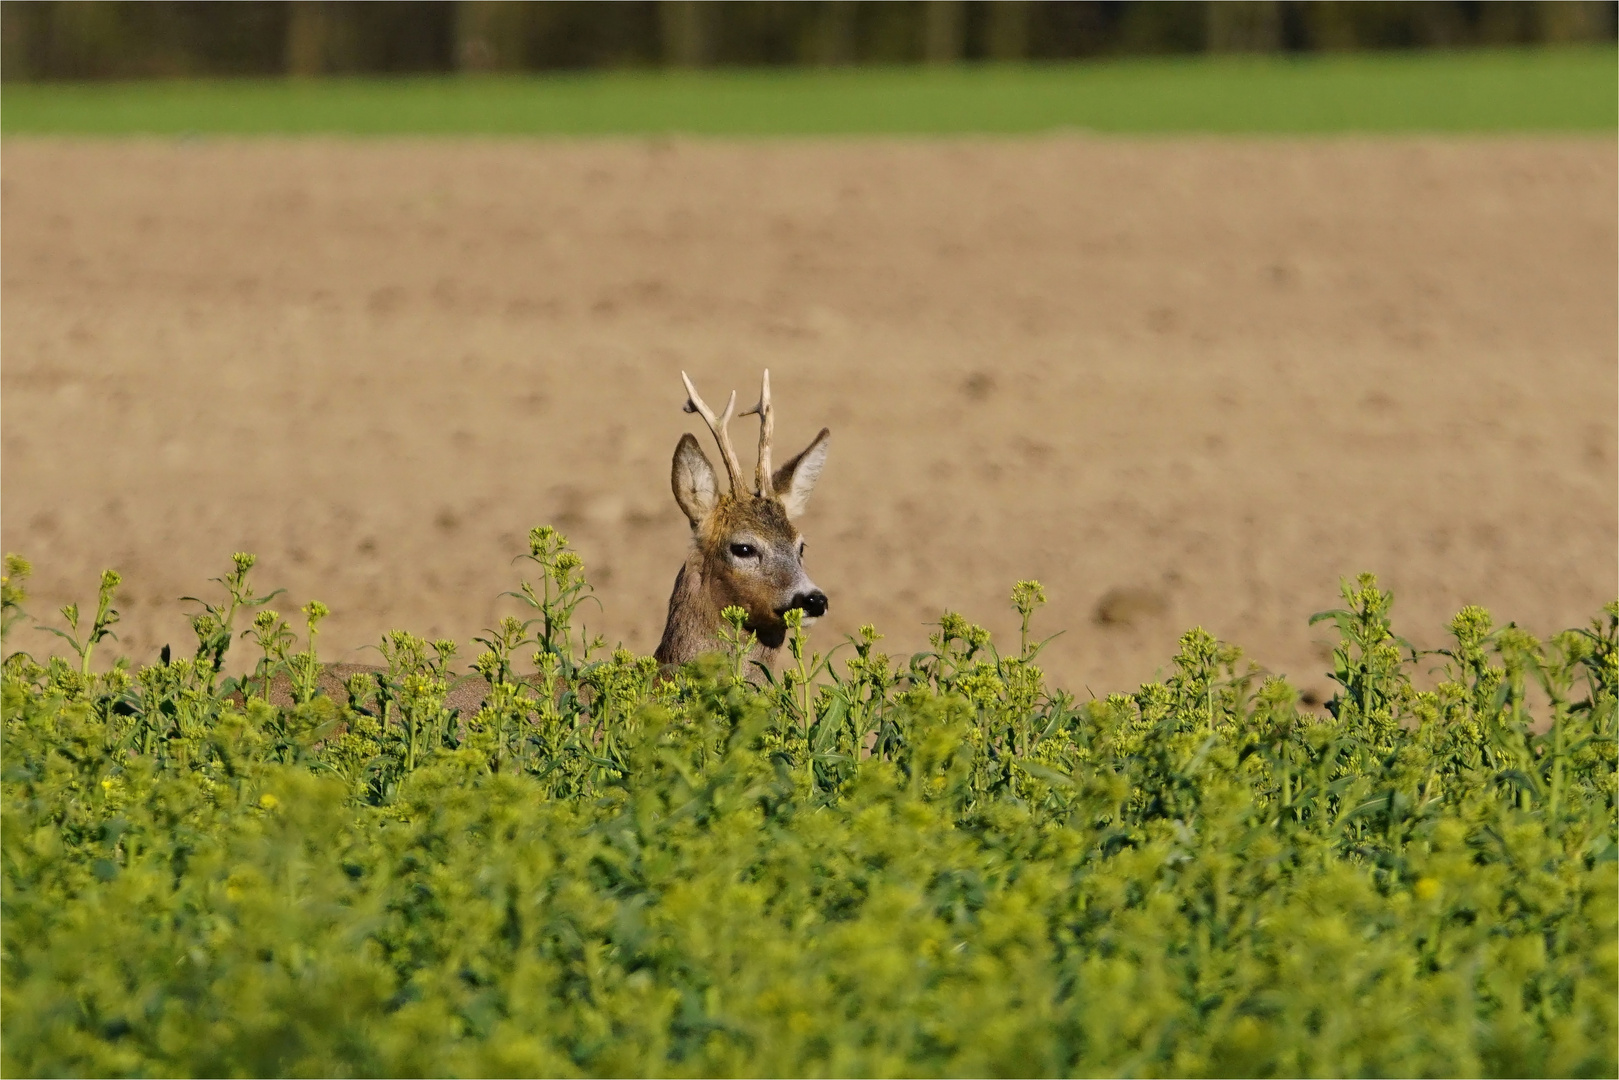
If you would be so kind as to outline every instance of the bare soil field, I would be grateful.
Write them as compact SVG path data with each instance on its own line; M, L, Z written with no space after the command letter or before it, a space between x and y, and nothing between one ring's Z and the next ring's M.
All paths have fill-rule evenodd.
M259 553L258 583L288 587L280 611L317 597L334 608L321 640L327 659L366 661L360 648L394 626L464 642L509 610L529 526L556 523L583 555L602 602L591 628L645 653L654 647L688 532L669 492L669 459L680 433L702 425L680 411L684 368L711 402L733 387L749 405L768 366L777 400L778 461L829 425L832 456L804 521L810 573L832 598L818 648L871 621L895 653L919 647L942 609L953 608L1016 640L1007 593L1019 577L1046 583L1047 671L1080 694L1132 688L1169 662L1179 633L1198 623L1320 697L1328 631L1305 620L1335 602L1338 578L1371 569L1395 590L1397 625L1418 645L1438 645L1448 616L1470 601L1541 634L1583 622L1617 594L1616 155L1613 139L1139 140L1066 136L1034 139L799 141L82 141L8 138L3 146L0 544L35 560L32 613L92 599L101 567L124 572L122 647L140 660L191 642L183 603L243 549ZM45 651L54 639L24 628L12 646Z

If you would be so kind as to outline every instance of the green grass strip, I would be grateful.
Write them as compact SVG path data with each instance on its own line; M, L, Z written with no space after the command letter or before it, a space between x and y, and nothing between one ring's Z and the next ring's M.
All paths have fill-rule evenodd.
M1619 124L1619 58L1612 46L1551 49L1283 57L1139 59L1054 65L977 65L952 68L744 69L697 72L631 71L514 76L175 81L7 85L0 97L0 130L7 134L640 135L662 133L725 136L1025 133L1070 129L1120 133L1312 134L1365 133L1613 132Z

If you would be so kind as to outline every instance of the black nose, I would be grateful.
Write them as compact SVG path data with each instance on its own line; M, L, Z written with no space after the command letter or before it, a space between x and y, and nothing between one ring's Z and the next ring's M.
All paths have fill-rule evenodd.
M808 617L817 618L823 615L828 607L828 600L823 592L816 590L809 593L802 593L795 595L788 609L801 609Z

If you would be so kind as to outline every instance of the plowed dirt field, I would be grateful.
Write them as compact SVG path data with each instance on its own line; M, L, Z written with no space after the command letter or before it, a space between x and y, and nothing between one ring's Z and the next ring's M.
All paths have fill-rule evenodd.
M1169 661L1179 632L1198 623L1322 696L1326 631L1305 619L1334 602L1338 577L1370 568L1397 592L1397 628L1431 646L1451 613L1472 601L1541 634L1584 621L1619 590L1616 574L1616 153L1612 139L1140 140L1066 136L1030 139L801 141L5 141L3 163L0 544L36 561L32 613L91 599L102 566L124 572L122 647L142 660L191 641L180 596L205 590L237 549L259 553L258 582L330 604L322 653L349 661L391 626L465 642L508 610L528 527L555 522L582 553L603 605L587 619L610 640L651 651L688 533L669 491L669 458L681 432L701 425L681 412L683 368L712 402L732 387L751 405L761 367L772 369L780 459L829 425L833 452L804 522L810 572L832 599L817 645L872 621L895 653L918 647L941 610L952 607L1016 640L1006 593L1019 577L1047 584L1048 671L1081 694L1131 688ZM10 646L45 650L54 639L26 628ZM737 426L751 468L752 420Z

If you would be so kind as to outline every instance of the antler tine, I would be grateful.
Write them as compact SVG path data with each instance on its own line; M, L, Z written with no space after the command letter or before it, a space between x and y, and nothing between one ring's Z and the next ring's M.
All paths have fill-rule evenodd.
M773 434L773 411L771 403L769 371L765 369L763 373L760 399L758 404L739 415L759 415L761 422L756 471L756 485L759 495L768 498L773 496L771 449Z
M729 438L728 424L733 414L737 394L732 390L724 413L718 418L701 398L686 373L682 371L682 379L688 394L688 399L683 411L699 413L706 423L717 441L728 475L733 495L739 497L744 494L740 479L741 473L739 461Z

